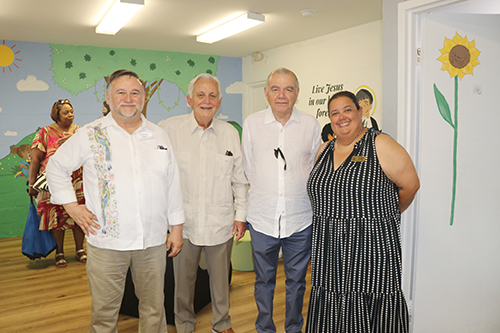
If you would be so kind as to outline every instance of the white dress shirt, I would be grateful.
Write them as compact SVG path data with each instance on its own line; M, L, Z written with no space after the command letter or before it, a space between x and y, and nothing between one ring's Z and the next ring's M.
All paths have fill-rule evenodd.
M168 119L161 125L171 140L180 170L186 220L183 229L183 236L198 246L209 246L221 244L227 242L232 236L234 221L246 222L248 187L248 182L245 177L243 169L239 134L233 126L217 119L213 119L209 127L205 130L197 124L193 113Z
M184 213L182 205L182 198L178 168L168 136L161 128L142 117L142 124L133 134L129 134L116 123L111 114L78 129L74 135L63 144L49 161L46 171L52 202L56 204L64 204L77 201L70 181L71 172L83 165L83 186L87 209L96 215L101 228L96 235L88 234L87 241L96 247L115 250L138 250L165 244L169 225L176 225L184 223Z
M294 107L290 118L284 126L276 120L270 108L261 111L248 116L243 125L242 146L244 171L250 184L250 190L247 220L255 230L276 238L285 238L308 227L312 222L312 211L310 202L306 189L306 184L313 165L316 153L321 143L321 131L318 121L312 116L298 110ZM279 147L284 156L275 157L275 151Z

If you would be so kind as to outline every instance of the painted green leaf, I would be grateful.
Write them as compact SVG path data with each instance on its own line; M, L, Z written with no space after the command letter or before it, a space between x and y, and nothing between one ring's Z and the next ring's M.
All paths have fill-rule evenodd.
M180 88L184 95L188 95L188 86L193 77L208 69L212 70L212 73L217 73L219 56L173 52L117 48L113 49L98 47L55 44L51 44L51 61L52 65L50 69L54 74L52 81L63 89L76 95L93 87L116 69L132 67L142 80L152 83L164 79ZM84 55L91 55L91 61L85 61ZM85 73L85 79L78 76L80 72ZM210 57L214 58L213 64L206 59ZM99 91L99 96L103 96L104 92Z
M241 140L242 132L242 128L237 122L230 120L226 122L234 126L238 132L240 137L240 142Z
M439 90L436 85L435 83L434 86L434 93L439 112L445 121L450 124L454 129L455 127L451 118L451 115L449 105L442 93Z

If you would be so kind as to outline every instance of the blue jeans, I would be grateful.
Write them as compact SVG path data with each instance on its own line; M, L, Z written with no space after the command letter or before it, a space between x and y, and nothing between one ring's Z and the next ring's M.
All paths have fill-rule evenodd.
M311 226L286 238L275 238L254 230L250 223L249 228L251 234L254 264L256 277L254 294L258 310L258 316L255 324L257 332L262 333L276 332L276 327L273 320L273 303L279 252L281 246L283 253L283 261L286 278L286 306L285 331L292 333L300 332L304 322L302 314L303 302L306 283L305 279L311 252Z

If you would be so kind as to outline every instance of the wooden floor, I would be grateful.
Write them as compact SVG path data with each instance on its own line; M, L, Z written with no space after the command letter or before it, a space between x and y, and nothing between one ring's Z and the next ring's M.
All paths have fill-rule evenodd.
M65 239L65 250L68 267L61 269L54 266L54 252L48 258L31 261L21 253L22 237L0 239L0 332L35 332L40 333L89 332L91 298L89 292L85 266L74 258L75 248L71 231L67 231ZM253 295L254 272L242 272L234 271L231 286L231 308L232 326L236 333L255 332L254 323L257 311ZM285 292L283 266L280 259L275 297L274 318L278 332L284 332L285 302ZM210 332L212 312L210 303L197 316L198 321L195 332ZM138 319L120 314L117 330L121 333L138 332ZM305 320L310 290L310 269L307 276L307 285L303 311ZM169 333L176 332L175 327L168 325Z

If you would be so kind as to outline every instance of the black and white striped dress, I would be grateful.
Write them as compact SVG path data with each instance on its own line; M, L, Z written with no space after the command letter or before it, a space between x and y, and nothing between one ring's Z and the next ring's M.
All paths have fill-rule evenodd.
M383 172L378 160L375 147L375 137L381 133L370 129L355 145L352 154L334 171L334 139L325 147L310 175L307 186L313 209L312 270L311 294L306 329L308 333L347 332L376 333L408 332L408 313L405 299L401 287L401 263L400 212L398 204L398 188Z

